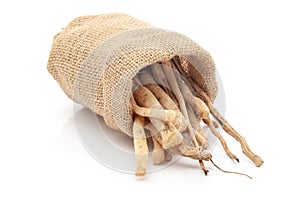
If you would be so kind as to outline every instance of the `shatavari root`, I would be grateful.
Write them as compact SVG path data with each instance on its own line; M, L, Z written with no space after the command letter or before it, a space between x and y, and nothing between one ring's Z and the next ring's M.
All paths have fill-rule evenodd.
M188 118L187 108L186 107L186 103L184 100L184 98L179 88L176 78L174 74L174 70L172 69L171 62L167 61L161 63L165 66L163 69L165 73L165 77L166 77L168 82L178 101L182 112L183 112L183 116L187 119L187 127L192 140L196 148L199 148L199 145L196 139L196 137L194 131Z
M220 113L214 108L213 104L208 96L203 90L204 89L200 87L201 80L203 80L203 79L200 73L190 64L189 65L189 69L192 72L188 73L183 69L181 65L177 66L179 71L184 74L184 75L189 81L189 82L193 88L197 93L199 96L206 104L210 110L211 113L221 126L222 126L223 130L236 139L241 145L242 150L245 155L251 160L254 162L257 167L261 166L263 163L263 161L261 157L253 153L250 149L245 139L236 131L232 128L232 127Z
M153 149L152 156L153 164L157 164L156 165L163 163L161 162L164 162L165 158L165 154L164 150L161 145L157 140L155 136L152 136L153 144Z
M213 123L210 119L206 119L205 122L209 127L214 136L217 137L221 143L223 147L224 151L225 151L229 158L236 160L238 163L239 161L239 160L236 155L233 154L229 149L226 142L219 132L218 132L213 124Z
M151 117L149 119L154 126L157 131L160 132L162 139L162 146L166 149L181 143L183 138L183 137L180 133L175 127L171 126L172 123L168 124L165 122L161 120ZM134 92L134 98L137 103L141 106L148 108L154 108L163 109L159 102L155 97L146 87L142 86L139 86Z
M133 97L131 97L130 101L131 103L133 112L141 116L146 117L159 119L167 122L171 122L175 124L180 124L181 119L178 119L181 117L181 113L174 110L168 110L157 108L147 108L138 106L135 101Z
M159 85L155 84L155 81L152 76L148 70L144 69L145 70L141 70L139 74L139 78L144 86L150 90L157 99L164 109L168 109L174 111L175 111L178 116L178 121L174 123L175 127L178 128L179 131L183 131L186 129L187 125L184 118L179 109L172 99L171 98Z
M135 153L136 163L136 176L143 176L145 175L148 163L148 149L145 132L144 131L144 124L145 122L143 117L136 115L134 116L133 131L134 147Z
M199 160L199 163L201 168L206 176L207 176L207 175L209 171L210 170L207 170L202 160Z
M197 118L195 114L190 105L188 105L188 113L189 119L193 128L194 128L195 136L200 145L205 149L208 148L209 143L206 135L202 129L200 125L200 120L197 120Z
M144 157L149 155L145 152L148 148L145 133L142 129L147 129L151 135L148 141L153 143L152 162L156 165L172 159L172 154L177 154L197 160L205 175L208 173L203 161L210 161L221 171L226 172L213 163L211 154L204 151L209 147L209 142L206 134L199 123L203 121L210 129L212 133L220 142L224 150L228 157L239 162L237 156L230 151L225 140L216 129L219 123L225 131L240 142L244 154L248 157L259 167L263 162L262 159L251 151L245 139L235 131L214 107L206 87L203 79L198 71L186 60L180 60L177 56L173 60L165 61L148 66L140 71L134 78L133 94L130 100L132 110L134 118L133 128L133 132L137 164L136 171L136 176L143 176L146 171L146 163L149 161ZM227 172L243 175L245 174L233 172ZM183 65L188 68L183 69ZM211 119L211 114L215 120Z
M156 63L152 65L151 69L153 76L153 80L154 78L158 85L160 85L168 95L172 100L173 98L174 103L179 106L178 102L168 83L165 75L161 64L157 63Z

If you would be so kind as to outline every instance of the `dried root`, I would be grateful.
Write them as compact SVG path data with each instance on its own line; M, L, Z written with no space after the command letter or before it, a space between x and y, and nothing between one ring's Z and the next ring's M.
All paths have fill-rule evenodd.
M152 136L153 144L153 150L152 155L153 163L157 165L160 164L165 161L165 154L164 150L161 145L157 140L155 136Z
M181 110L186 120L187 118L187 127L192 140L196 148L199 148L199 145L196 139L196 137L194 131L188 118L188 114L186 106L186 101L185 103L183 95L181 92L176 79L176 74L174 74L174 70L172 68L171 63L170 61L166 61L161 64L167 66L163 68L163 69L165 73L165 77L167 78L169 84L177 99Z
M143 176L146 172L146 168L148 161L148 151L147 142L144 129L148 129L151 135L149 141L153 143L152 162L158 164L173 159L171 154L179 154L199 161L199 165L206 176L208 172L203 161L211 161L219 170L229 173L236 173L225 171L216 166L212 160L212 155L205 152L209 144L206 133L203 130L200 124L201 120L209 127L212 133L220 142L228 157L239 162L237 156L230 151L225 140L216 129L220 125L226 132L237 140L241 145L244 154L254 162L258 166L262 166L263 160L251 151L246 141L240 134L236 132L214 107L203 79L200 73L186 60L175 56L172 60L154 64L146 68L142 69L134 79L133 95L130 100L131 105L134 116L133 131L135 152L137 164L136 171L136 176ZM210 118L212 114L214 119Z
M164 109L172 110L174 113L175 111L178 116L178 123L174 123L175 127L178 128L179 131L183 131L186 129L187 125L184 118L176 104L171 98L159 85L155 84L155 80L153 78L151 74L148 70L144 70L139 73L139 78L144 86L150 90L157 99Z
M179 70L184 73L185 76L189 81L194 89L197 93L200 98L205 102L211 113L221 126L222 126L223 130L236 139L241 145L242 150L245 155L251 160L254 162L257 167L262 166L263 162L262 158L252 152L249 147L245 139L236 131L232 128L232 127L218 111L213 107L213 103L211 101L209 97L201 88L197 82L197 80L200 80L201 75L197 70L193 70L193 72L189 73L183 71L185 70ZM191 70L195 68L191 66Z
M144 118L137 115L135 115L133 126L133 132L134 146L136 161L136 176L143 176L145 175L148 163L148 149L145 132L144 131Z
M151 108L141 107L137 105L133 97L132 96L130 101L132 106L132 108L133 112L141 116L151 118L159 119L163 121L170 122L179 126L181 124L182 118L181 113L177 111L173 110L167 110L159 108Z
M216 137L218 138L222 145L224 150L228 156L228 157L237 161L238 163L239 161L239 160L236 155L233 154L229 149L225 140L224 139L219 133L216 129L214 125L213 126L213 122L209 119L206 119L205 121L208 126L210 127L211 131L215 136Z
M195 136L198 142L204 149L208 148L209 143L206 135L202 129L200 125L199 119L198 121L196 115L192 109L190 105L188 105L188 113L189 119L191 123L191 124L194 129Z

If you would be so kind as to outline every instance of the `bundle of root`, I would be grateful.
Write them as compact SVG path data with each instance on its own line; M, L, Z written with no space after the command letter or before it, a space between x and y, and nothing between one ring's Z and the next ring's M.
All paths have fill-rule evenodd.
M171 154L178 154L197 160L205 173L208 174L203 161L212 161L212 155L205 151L209 146L207 134L203 130L203 124L209 127L213 135L217 137L227 155L232 159L239 161L237 157L230 151L225 141L215 127L220 126L240 143L244 154L258 166L262 166L263 160L251 151L245 139L236 131L229 124L212 105L217 93L217 84L215 76L215 65L209 53L189 38L181 34L156 28L145 22L121 13L113 13L111 14L79 17L71 21L69 25L54 37L53 43L48 62L48 70L69 98L87 107L97 114L103 117L107 125L126 134L134 140L134 146L136 157L136 176L142 176L146 174L148 161L148 147L147 143L150 138L153 143L153 163L158 164L171 159Z
M148 66L140 71L134 78L133 95L130 100L133 112L133 135L137 164L136 175L141 176L145 174L148 161L148 151L145 130L148 130L154 146L153 155L153 164L159 164L166 160L165 155L166 151L188 157L199 161L201 167L206 175L208 171L202 161L211 161L212 155L204 151L210 146L205 132L200 125L201 120L210 128L211 132L220 142L228 157L239 162L237 156L230 151L224 139L216 128L220 125L223 129L240 143L244 154L258 166L262 166L263 160L251 151L245 139L236 131L232 127L220 114L214 107L211 100L201 87L203 80L201 75L197 70L193 70L193 73L187 73L183 66L187 65L191 69L195 69L187 60L183 60L178 57L174 57L173 59L156 63Z

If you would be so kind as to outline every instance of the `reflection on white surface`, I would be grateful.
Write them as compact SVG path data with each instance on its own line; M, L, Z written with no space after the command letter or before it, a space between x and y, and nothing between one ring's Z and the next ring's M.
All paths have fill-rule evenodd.
M98 161L104 165L108 167L116 170L122 172L135 174L135 158L133 146L133 140L125 134L112 129L107 126L104 121L102 117L98 116L87 108L82 108L76 112L74 117L78 134L80 138L82 143L88 152ZM149 155L149 160L150 160L147 172L152 172L157 171L166 167L176 161L180 157L175 155L174 154L172 161L164 163L160 165L153 165L151 161L152 159L151 151ZM76 105L77 109L78 109L82 106Z

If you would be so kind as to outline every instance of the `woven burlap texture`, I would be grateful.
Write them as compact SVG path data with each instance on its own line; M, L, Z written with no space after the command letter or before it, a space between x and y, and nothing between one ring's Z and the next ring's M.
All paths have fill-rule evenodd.
M104 118L107 125L114 129L119 130L131 136L132 134L132 119L129 99L132 94L132 78L137 74L139 70L149 65L160 61L169 60L175 56L186 58L193 58L196 62L195 68L200 72L205 82L212 100L216 97L217 91L217 85L215 77L215 65L209 53L187 37L181 34L161 29L156 28L147 23L122 13L113 13L104 15L90 16L85 16L79 17L70 22L70 24L54 37L47 68L48 70L69 98L87 107Z

